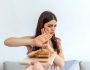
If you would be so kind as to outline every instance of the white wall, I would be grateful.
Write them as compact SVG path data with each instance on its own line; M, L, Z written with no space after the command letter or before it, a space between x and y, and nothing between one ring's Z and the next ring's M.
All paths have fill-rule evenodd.
M90 19L89 21L90 15L90 10L89 6L90 1L88 0L44 0L37 0L39 1L33 0L0 0L0 60L4 61L8 60L12 61L16 61L20 60L25 57L26 57L26 53L27 51L25 47L14 47L10 48L4 45L3 41L7 38L12 36L17 37L24 36L33 35L35 30L38 18L41 12L45 10L49 10L55 13L58 19L57 25L58 24L56 32L56 35L61 38L62 42L62 47L64 52L65 58L65 60L74 60L72 59L79 60L86 60L90 61L90 55L89 57L90 50L89 46L90 46L90 28L89 29L90 23Z

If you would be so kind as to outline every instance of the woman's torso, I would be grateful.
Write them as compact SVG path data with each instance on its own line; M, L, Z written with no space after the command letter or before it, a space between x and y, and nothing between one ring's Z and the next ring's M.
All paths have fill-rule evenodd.
M60 67L54 64L54 63L51 65L46 65L44 66L44 70L60 70ZM27 54L31 52L39 49L40 48L35 48L34 46L33 48L30 46L26 46L27 48ZM49 42L52 48L53 46L51 40L49 41L51 42ZM34 38L33 36L32 38ZM31 38L31 37L30 36L30 38Z

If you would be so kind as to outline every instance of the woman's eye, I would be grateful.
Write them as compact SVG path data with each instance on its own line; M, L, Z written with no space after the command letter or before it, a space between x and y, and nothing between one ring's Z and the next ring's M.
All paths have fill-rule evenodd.
M58 25L53 26L56 27Z
M58 25L48 25L48 27L56 27Z
M52 27L50 24L48 27Z

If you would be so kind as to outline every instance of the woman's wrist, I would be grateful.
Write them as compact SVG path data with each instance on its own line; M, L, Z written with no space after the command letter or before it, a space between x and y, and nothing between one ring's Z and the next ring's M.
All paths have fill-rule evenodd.
M33 39L30 39L32 40L28 40L30 41L28 42L31 47L35 46L34 45Z

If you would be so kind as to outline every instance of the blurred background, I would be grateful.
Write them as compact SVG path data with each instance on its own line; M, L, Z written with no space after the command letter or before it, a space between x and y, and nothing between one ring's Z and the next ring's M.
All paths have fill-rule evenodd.
M18 61L26 57L27 50L26 49L24 46L18 47L8 47L4 45L4 40L9 37L15 37L30 36L34 35L35 31L35 30L39 16L43 11L48 10L54 12L57 17L58 21L57 23L56 36L60 38L61 40L63 52L64 52L65 60L77 60L90 61L90 54L89 56L90 50L90 16L90 0L36 0L38 1L34 0L0 0L0 61Z

